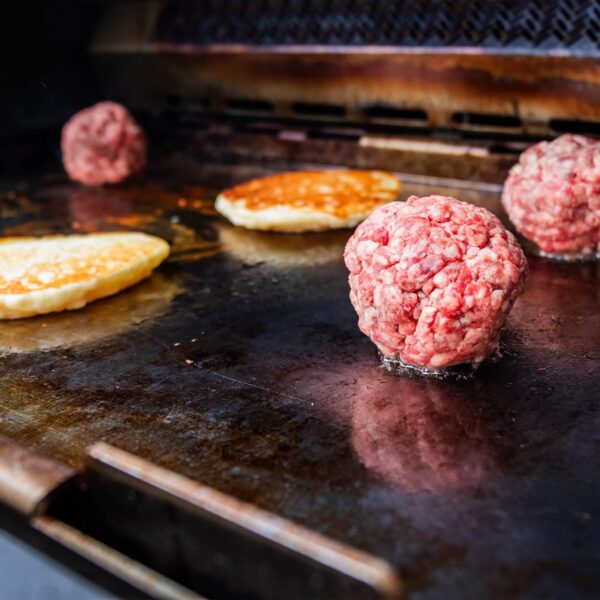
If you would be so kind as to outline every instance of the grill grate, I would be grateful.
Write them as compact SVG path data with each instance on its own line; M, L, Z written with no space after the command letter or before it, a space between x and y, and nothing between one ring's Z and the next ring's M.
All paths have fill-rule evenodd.
M170 0L165 6L158 21L154 37L156 41L172 43L213 44L244 44L261 46L282 45L338 45L351 46L372 45L418 47L480 47L495 49L550 51L564 49L585 53L597 53L600 48L600 2L596 0L456 0L452 2L437 0L406 1L368 0L260 0L205 0L197 2L183 2Z

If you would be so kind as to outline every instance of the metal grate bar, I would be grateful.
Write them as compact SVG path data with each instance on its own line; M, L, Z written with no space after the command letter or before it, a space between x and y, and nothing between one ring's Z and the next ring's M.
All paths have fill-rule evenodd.
M585 0L457 0L450 2L439 0L396 1L380 0L249 0L205 0L198 2L183 2L170 0L165 6L158 21L154 36L156 41L177 44L243 44L257 46L289 45L362 46L366 45L418 47L480 47L490 49L557 51L574 51L582 53L596 53L600 48L600 2Z

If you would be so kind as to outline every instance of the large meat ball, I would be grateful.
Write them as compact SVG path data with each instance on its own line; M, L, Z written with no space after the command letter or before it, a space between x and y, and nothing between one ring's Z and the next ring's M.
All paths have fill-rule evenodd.
M407 364L434 370L462 363L478 364L497 349L500 329L515 300L523 289L527 270L526 259L516 239L493 214L483 208L448 197L432 196L421 198L412 195L405 203L393 202L377 209L357 229L346 245L344 258L350 273L350 298L359 316L359 328L374 342L385 357L399 359Z
M114 102L102 102L77 113L66 123L62 130L61 145L64 166L70 178L88 185L95 185L121 182L144 167L146 160L146 139L143 132L126 108Z
M521 234L534 242L543 252L552 254L576 253L591 254L600 250L600 142L581 136L566 134L550 142L541 142L527 149L521 156L518 163L512 168L505 183L503 195L503 204L511 220Z

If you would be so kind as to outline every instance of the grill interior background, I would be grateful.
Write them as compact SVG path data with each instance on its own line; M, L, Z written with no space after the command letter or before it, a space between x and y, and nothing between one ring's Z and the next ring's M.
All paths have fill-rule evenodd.
M65 70L65 79L49 79L43 44L35 46L22 96L9 104L54 121L55 129L30 138L30 147L57 156L52 168L39 168L26 152L22 161L36 176L19 179L14 168L0 186L2 234L19 235L136 228L162 236L173 245L171 258L151 281L78 312L0 324L0 339L26 346L2 357L0 435L82 472L32 525L60 540L72 528L89 536L74 550L84 555L101 542L135 560L209 597L227 597L222 590L208 592L211 577L233 597L282 596L282 585L303 572L293 565L264 579L257 553L236 542L219 549L227 537L192 528L197 507L165 502L164 487L143 487L107 468L106 456L86 454L86 446L100 439L135 456L220 491L380 557L397 570L414 597L597 597L599 590L597 552L600 537L597 435L600 425L597 396L599 355L598 270L592 265L560 265L532 257L527 291L515 306L503 337L503 359L484 364L474 380L450 382L390 378L381 368L348 300L347 273L341 258L348 231L301 236L273 235L236 229L214 214L214 197L224 187L283 168L300 169L314 163L388 169L401 173L403 195L452 194L502 215L498 186L522 145L563 128L594 128L600 123L600 71L590 43L598 16L594 4L560 3L443 3L339 2L109 3L91 48L94 69ZM149 132L151 157L145 176L121 186L88 189L66 181L59 163L59 127L73 111L107 97L126 102ZM18 133L11 139L0 135L0 168L7 169L24 140L21 124L40 127L38 122L8 111ZM32 29L28 6L22 9L24 27L10 27L39 41L48 30L65 39L71 27ZM70 88L80 94L54 103L56 113L33 101ZM453 472L465 473L465 488L452 486ZM118 558L122 576L131 575L131 565ZM6 460L21 477L24 461ZM69 11L99 4L60 4ZM365 444L373 427L381 444ZM385 398L409 400L397 402L380 411ZM304 584L320 586L318 578L302 576ZM14 80L25 75L21 64L13 70ZM31 501L27 477L22 500ZM305 597L326 597L321 588ZM251 594L250 584L268 593Z
M600 135L600 3L579 0L496 2L478 0L399 2L376 0L293 1L267 0L209 0L201 2L140 3L115 7L98 32L92 50L108 95L142 111L167 112L186 121L185 126L216 120L229 121L235 129L275 135L292 124L309 136L352 139L371 134L478 140L494 150L507 141L527 143L569 131L592 135ZM127 64L127 76L119 75Z

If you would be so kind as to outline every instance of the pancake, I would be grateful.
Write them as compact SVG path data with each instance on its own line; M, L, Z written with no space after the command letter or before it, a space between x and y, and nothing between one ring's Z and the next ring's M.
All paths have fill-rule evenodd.
M14 319L65 310L78 309L93 301L116 293L146 278L169 255L169 246L163 239L141 233L118 233L10 238L0 239L0 319Z
M309 171L289 172L252 180L224 191L217 198L216 209L235 225L253 229L286 232L320 231L353 227L365 219L374 209L395 199L401 188L399 180L393 174L378 171L341 170L337 171Z

